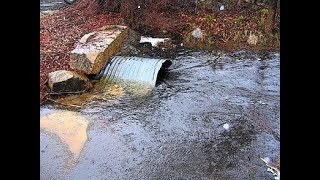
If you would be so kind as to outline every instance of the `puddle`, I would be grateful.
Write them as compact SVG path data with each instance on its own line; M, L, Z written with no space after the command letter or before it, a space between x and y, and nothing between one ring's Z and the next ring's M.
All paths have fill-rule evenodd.
M73 153L75 159L79 157L81 151L84 145L87 140L87 133L88 121L82 116L78 113L76 112L66 111L64 112L60 112L50 113L43 116L42 117L40 121L40 128L44 129L46 131L54 134L58 136L62 142L66 144L71 152Z

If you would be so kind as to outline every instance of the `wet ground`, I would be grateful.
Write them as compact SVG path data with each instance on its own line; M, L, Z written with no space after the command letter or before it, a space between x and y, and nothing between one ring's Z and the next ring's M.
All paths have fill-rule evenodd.
M53 10L54 10L58 9L67 5L63 0L40 0L40 11Z
M40 161L41 165L40 174L42 180L59 179L98 179L214 179L273 179L272 173L266 171L266 167L259 157L279 157L280 148L280 53L250 53L241 51L218 56L210 53L200 52L181 52L173 61L172 65L149 95L134 95L127 93L107 99L92 102L80 109L72 111L49 105L40 106L41 127L40 132ZM61 119L55 121L56 116Z

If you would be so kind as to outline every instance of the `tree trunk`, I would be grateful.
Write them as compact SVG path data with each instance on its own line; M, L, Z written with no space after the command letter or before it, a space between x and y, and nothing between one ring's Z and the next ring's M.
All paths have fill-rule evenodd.
M274 30L276 21L277 10L278 0L273 0L273 7L272 22L272 27Z
M268 12L265 25L265 29L264 30L266 34L269 34L271 32L272 26L272 19L273 11L272 6L270 3L268 6Z
M265 29L265 33L271 33L271 32L275 27L276 16L277 10L277 6L278 0L272 0L270 4L268 5L268 9L269 11L267 17Z

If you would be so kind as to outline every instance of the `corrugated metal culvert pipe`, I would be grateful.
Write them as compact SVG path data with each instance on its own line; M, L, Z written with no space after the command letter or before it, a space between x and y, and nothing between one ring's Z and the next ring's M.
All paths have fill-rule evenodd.
M136 83L147 86L151 88L155 87L158 75L161 68L168 68L172 63L170 60L166 59L145 58L139 57L132 57L114 56L105 67L105 68L101 70L100 74L97 76L102 79L99 81L107 83L109 82L114 83L123 83L121 82L130 83Z

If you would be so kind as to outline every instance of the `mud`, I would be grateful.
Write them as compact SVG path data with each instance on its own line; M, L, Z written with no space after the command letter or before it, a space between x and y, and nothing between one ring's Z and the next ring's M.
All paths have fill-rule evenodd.
M169 70L162 75L153 91L143 96L135 96L129 93L115 98L90 102L78 111L89 123L87 130L87 140L82 147L80 154L77 159L69 163L73 156L67 145L55 133L49 132L42 128L40 132L40 161L41 165L40 172L41 179L169 179L273 179L272 174L268 172L260 157L278 157L280 152L280 53L257 53L241 51L218 56L213 53L205 52L193 52L183 51L178 54ZM65 111L53 106L45 105L40 108L40 117L59 111ZM225 123L229 123L229 129L222 128Z

